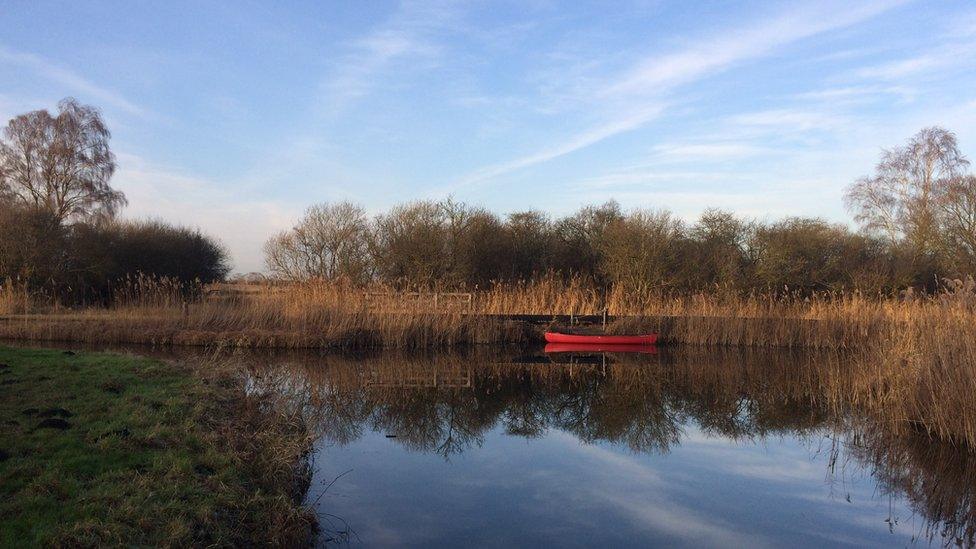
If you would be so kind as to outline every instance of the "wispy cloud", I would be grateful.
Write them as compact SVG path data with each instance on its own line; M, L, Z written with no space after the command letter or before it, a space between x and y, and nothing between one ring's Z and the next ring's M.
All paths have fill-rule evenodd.
M663 171L656 166L626 169L580 180L575 184L575 188L586 189L619 189L635 186L645 186L655 184L672 184L676 182L690 183L711 182L727 182L750 177L750 175L739 172L717 171Z
M700 546L723 546L762 547L771 546L770 541L763 536L747 531L740 526L707 515L681 504L674 496L680 493L673 482L664 480L657 471L639 459L596 446L582 445L577 448L568 447L566 451L574 451L579 458L590 462L597 466L594 470L604 472L612 479L599 483L591 483L581 487L593 500L602 502L639 528L676 538L684 544ZM628 490L622 490L613 485L614 479L628 478Z
M953 38L966 38L976 36L976 10L972 10L954 17L947 30L948 37Z
M780 108L744 113L732 116L727 119L727 123L736 128L750 129L756 132L767 132L796 134L816 130L826 130L845 125L846 121L840 116L832 113L814 109Z
M915 56L861 68L854 72L853 77L869 80L899 81L924 75L928 75L947 71L952 72L962 69L971 70L974 65L973 59L976 54L976 41L969 40L956 43L944 44L939 47Z
M735 159L770 152L768 149L751 144L734 142L717 142L715 143L696 143L659 145L654 147L654 157L662 161L684 161L691 159L698 161L721 160Z
M432 56L437 50L432 45L425 43L405 29L384 29L354 44L355 52L349 55L339 64L333 76L323 81L322 88L325 96L323 101L331 111L338 112L352 102L369 94L379 78L377 74L395 60L410 56Z
M33 53L15 51L0 45L0 62L17 65L31 70L46 79L64 86L76 93L81 94L130 114L144 117L148 114L146 110L127 99L118 93L96 84L74 72Z
M508 173L552 160L590 146L615 135L638 128L659 115L664 110L664 105L650 105L639 111L626 113L618 118L580 132L568 139L553 146L513 160L488 166L470 174L446 188L439 189L435 194L445 194L486 181Z
M866 101L888 96L897 96L906 101L914 98L918 92L909 87L905 86L849 85L824 88L796 94L795 99L817 101Z
M326 113L333 114L340 112L355 101L370 94L380 81L384 81L382 73L398 61L410 60L413 67L417 66L419 59L426 59L430 64L442 50L430 35L442 29L457 17L456 2L434 0L405 2L397 13L367 35L348 44L349 51L339 59L333 70L321 83L322 94L319 101Z
M656 56L643 60L631 69L619 80L606 87L604 95L641 94L669 89L727 69L739 63L769 54L777 48L799 40L854 24L879 14L903 2L895 1L862 2L856 6L821 3L805 8L793 8L787 13L756 26L728 30L720 38L704 41L685 50L662 56Z
M950 65L951 61L948 57L941 55L924 55L881 64L861 69L855 72L858 77L866 79L898 80L912 75Z
M823 3L804 9L792 9L787 13L757 25L729 29L718 38L698 42L683 50L664 55L652 54L637 61L622 73L599 80L589 80L589 98L584 92L578 108L600 110L599 105L610 104L605 120L538 152L484 167L458 179L446 189L448 193L572 153L614 136L640 128L658 117L664 110L666 94L679 87L729 69L734 66L772 53L777 49L799 40L858 23L905 2L898 0L862 3L852 8L847 4Z

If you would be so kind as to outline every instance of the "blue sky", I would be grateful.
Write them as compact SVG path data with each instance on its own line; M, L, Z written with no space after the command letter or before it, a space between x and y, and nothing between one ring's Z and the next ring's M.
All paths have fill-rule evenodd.
M872 170L881 148L897 145L922 127L939 124L958 133L964 153L976 157L976 6L969 2L582 2L519 1L291 2L69 2L7 0L0 9L0 116L4 120L29 109L52 108L65 95L99 106L109 122L120 167L113 183L131 199L126 217L152 216L199 227L218 236L231 250L237 271L262 270L261 245L270 234L289 227L310 203L351 199L375 214L401 201L449 196L503 213L532 207L564 215L581 205L615 198L627 208L666 208L691 221L707 206L723 207L760 220L801 214L848 222L842 202L844 186Z

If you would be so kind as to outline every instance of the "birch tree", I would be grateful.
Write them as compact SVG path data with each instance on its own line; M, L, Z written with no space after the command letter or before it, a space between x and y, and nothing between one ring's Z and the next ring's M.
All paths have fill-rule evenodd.
M0 140L0 196L13 204L46 211L59 223L101 216L111 217L126 203L125 194L111 187L110 180L116 169L115 158L109 147L110 133L97 109L67 97L59 103L56 117L46 110L37 110L20 115L9 121Z

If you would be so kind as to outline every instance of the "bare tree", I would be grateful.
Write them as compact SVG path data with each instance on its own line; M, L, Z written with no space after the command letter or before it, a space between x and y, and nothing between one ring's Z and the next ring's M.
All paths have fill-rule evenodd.
M690 246L686 253L694 256L695 260L682 262L684 267L683 278L694 285L707 286L733 286L741 282L750 263L749 248L750 239L755 229L754 225L737 217L733 213L709 207L701 215L697 223L692 226L688 232Z
M444 277L449 285L456 285L463 282L464 275L467 270L461 253L468 236L475 211L463 203L455 201L453 197L449 197L438 204L443 213L446 264L444 270Z
M556 222L553 228L556 239L555 261L565 273L579 274L585 277L598 277L601 262L600 252L605 231L614 223L624 218L619 203L612 200L598 206L585 206L569 217L565 217Z
M930 252L938 237L938 205L947 185L964 171L969 163L959 150L954 133L938 127L930 127L920 131L904 146L884 151L874 175L861 178L849 187L845 198L857 221L867 230L885 234L893 243L903 238L919 253Z
M295 227L271 238L264 246L266 264L273 273L284 278L295 279L320 278L331 279L343 277L356 282L364 280L368 275L368 222L365 211L359 206L346 202L334 204L323 204L310 207Z
M378 273L383 279L392 284L406 284L417 287L433 287L445 279L449 272L451 260L448 256L450 249L447 214L443 204L432 201L420 201L394 207L386 214L376 218L373 229L371 246Z
M844 226L831 224L821 219L792 217L772 224L759 227L755 235L757 253L755 270L756 282L774 291L785 288L804 291L841 290L850 285L851 267L858 263L863 236L859 239Z
M941 223L951 257L959 274L973 274L976 270L976 176L968 175L951 179L944 188L939 201L941 212Z
M109 147L110 134L98 110L68 97L59 103L57 116L53 116L46 110L37 110L15 117L7 125L0 140L0 195L24 206L48 211L60 222L102 215L110 216L127 203L124 194L112 188L109 182L116 168L114 156Z
M19 281L33 288L49 285L58 279L63 273L68 254L66 248L67 229L54 221L48 212L0 204L0 286L7 281Z
M507 225L511 249L510 272L502 273L510 278L521 279L530 279L543 273L550 267L553 243L552 223L548 215L540 211L526 210L513 213L508 216Z
M602 259L602 268L611 281L634 291L645 291L652 288L666 286L669 280L668 274L675 266L676 251L675 243L682 237L683 224L668 211L637 210L626 216L612 221L607 225L598 241Z

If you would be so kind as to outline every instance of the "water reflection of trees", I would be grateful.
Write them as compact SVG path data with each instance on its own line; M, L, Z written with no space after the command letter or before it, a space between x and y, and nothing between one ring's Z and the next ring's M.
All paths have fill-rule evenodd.
M275 367L254 369L267 382L281 383L298 400L317 427L319 436L341 445L357 439L368 429L396 435L397 441L410 449L452 455L481 442L485 433L498 425L511 435L536 438L552 428L567 431L585 441L625 444L635 452L666 451L680 440L683 426L692 420L706 432L735 439L761 437L770 432L804 432L822 427L833 416L813 398L809 375L803 368L783 368L781 355L734 352L683 351L671 354L611 357L594 363L549 364L528 362L526 356L446 355L416 356L332 357L274 360Z
M279 385L301 406L323 440L345 445L371 430L395 436L398 444L415 451L435 452L447 458L481 444L487 432L497 427L514 436L538 437L553 429L567 431L584 441L626 444L633 452L665 452L679 443L687 424L694 423L707 434L743 441L784 434L817 440L825 435L837 442L835 459L853 460L860 466L866 466L884 490L904 495L928 522L925 534L945 542L973 545L976 528L976 463L969 452L934 442L923 435L892 434L872 418L861 415L846 397L858 374L843 356L741 350L683 349L653 355L597 357L548 365L543 356L467 354L454 355L343 357L270 357L251 368L260 382Z

